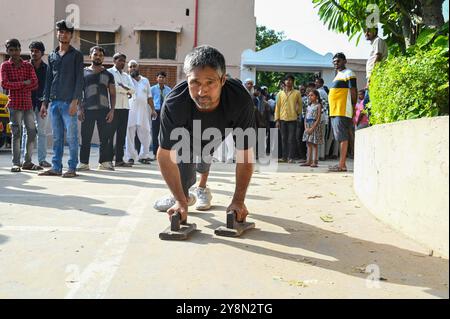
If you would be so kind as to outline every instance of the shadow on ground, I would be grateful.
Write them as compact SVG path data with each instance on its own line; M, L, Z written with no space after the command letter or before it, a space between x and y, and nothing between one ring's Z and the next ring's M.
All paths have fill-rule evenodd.
M8 238L10 237L5 236L0 234L0 245L5 243L9 240ZM0 226L1 228L1 224Z
M2 204L10 204L25 205L33 207L44 207L57 209L61 211L73 210L77 210L84 213L114 217L126 216L126 212L122 210L107 208L99 205L105 204L105 202L87 197L76 196L72 195L66 196L56 194L40 193L34 191L47 189L44 187L27 185L27 181L33 177L22 172L21 174L9 175L2 176L2 183L0 183L0 191ZM47 182L54 177L42 177L43 185ZM6 188L7 187L15 188L14 189Z
M249 231L242 237L262 242L260 246L251 244L247 241L242 243L199 232L192 237L190 242L200 244L221 244L234 247L248 252L281 259L293 262L303 263L363 279L368 278L369 274L365 273L367 265L376 265L380 271L380 277L388 283L418 287L423 287L427 293L440 298L448 298L449 264L448 260L430 256L404 249L391 245L378 243L348 236L344 234L322 229L311 225L300 222L277 217L258 214L250 214L251 218L257 221L261 221L278 226L284 229L287 233L279 233L266 231L259 229ZM336 260L329 260L274 250L266 247L268 243L279 245L295 249L302 249L330 257ZM210 223L207 228L214 229L225 224L225 214L222 223L213 218L217 215L210 213L190 213L190 215L201 218Z

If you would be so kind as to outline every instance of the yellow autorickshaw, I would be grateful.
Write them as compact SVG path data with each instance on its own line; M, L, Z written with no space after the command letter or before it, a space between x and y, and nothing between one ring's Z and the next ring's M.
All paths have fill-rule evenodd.
M9 112L6 106L8 102L8 97L4 94L0 93L0 149L4 145L10 145L11 143L11 128L9 122L10 122L9 117Z

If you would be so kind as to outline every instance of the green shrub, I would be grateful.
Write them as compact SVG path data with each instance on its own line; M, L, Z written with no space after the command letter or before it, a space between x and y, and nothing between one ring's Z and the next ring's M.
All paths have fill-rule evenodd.
M448 115L449 111L448 102L449 95L448 90L449 81L448 76L448 43L447 50L442 50L442 46L428 48L424 50L419 48L407 56L398 56L390 57L384 62L377 64L371 77L370 90L370 96L371 102L369 106L371 115L370 124L381 124L404 120L443 115Z

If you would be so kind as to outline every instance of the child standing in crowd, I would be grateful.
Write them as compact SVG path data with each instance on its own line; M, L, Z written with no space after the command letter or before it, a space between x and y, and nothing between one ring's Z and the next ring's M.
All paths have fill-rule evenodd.
M353 121L355 128L355 130L357 130L368 127L369 125L369 120L365 109L364 102L366 91L363 89L358 91L358 102L356 105L356 111L354 116Z
M306 111L305 124L305 131L303 137L303 141L307 143L307 162L300 165L303 166L318 167L318 145L323 144L324 142L323 134L320 123L321 119L321 114L322 108L320 95L317 90L312 90L308 93L309 103Z

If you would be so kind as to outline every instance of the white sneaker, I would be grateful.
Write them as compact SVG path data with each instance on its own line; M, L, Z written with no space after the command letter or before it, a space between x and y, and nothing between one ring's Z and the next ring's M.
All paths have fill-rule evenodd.
M89 171L90 169L89 164L80 163L77 168L77 171Z
M168 195L156 201L153 207L157 210L161 212L165 212L169 209L174 205L175 205L175 199L172 195ZM190 192L189 197L188 206L193 206L196 202L196 198L194 194Z
M203 188L197 187L195 191L198 202L197 206L196 207L197 210L208 210L211 208L211 204L212 196L209 188Z
M113 171L115 170L111 162L102 162L104 163L100 163L98 167L98 170L102 170Z

